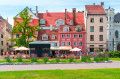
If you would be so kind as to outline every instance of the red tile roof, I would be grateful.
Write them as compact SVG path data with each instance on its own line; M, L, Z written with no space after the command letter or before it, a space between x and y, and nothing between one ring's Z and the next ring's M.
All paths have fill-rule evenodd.
M44 40L45 41L58 41L58 30L53 30L51 31L48 29L44 30L40 30L43 32L38 32L37 42L38 41L43 41L42 39L42 35L45 34L49 35L48 36L48 40ZM52 35L56 36L55 37L55 39L52 39Z
M85 7L88 11L88 13L105 13L104 8L100 5L85 5Z
M50 24L53 24L51 25L56 26L56 20L59 19L64 19L65 20L65 12L49 12L47 13L39 13L38 16L41 20L42 19L46 20L46 26L50 26ZM84 24L84 13L80 13L76 12L76 24ZM67 22L65 23L70 24L70 20L74 19L73 18L73 13L71 12L67 12L66 15L67 13L66 17L67 15L67 21L66 19Z

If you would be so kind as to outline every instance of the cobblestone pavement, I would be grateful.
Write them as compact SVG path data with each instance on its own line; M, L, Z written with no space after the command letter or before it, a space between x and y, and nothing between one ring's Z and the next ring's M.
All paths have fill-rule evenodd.
M0 65L0 71L15 71L30 70L52 70L59 69L63 70L72 69L96 69L111 68L120 68L120 61L114 61L111 63L87 63L73 64L46 64L32 65Z

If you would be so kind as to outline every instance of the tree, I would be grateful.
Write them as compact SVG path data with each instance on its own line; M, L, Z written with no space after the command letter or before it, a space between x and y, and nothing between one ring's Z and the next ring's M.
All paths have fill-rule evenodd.
M22 46L27 47L29 46L29 42L32 42L28 39L32 37L35 38L36 38L36 37L35 33L38 32L40 32L40 29L38 29L39 23L38 24L38 25L33 26L29 24L29 23L31 19L32 15L28 15L29 11L28 13L28 9L24 9L23 12L22 11L19 15L22 20L22 22L18 21L16 16L14 19L16 23L15 26L14 25L11 33L14 35L21 34L21 36L19 38L9 39L10 41L15 42L17 43L12 46L18 46L18 47Z

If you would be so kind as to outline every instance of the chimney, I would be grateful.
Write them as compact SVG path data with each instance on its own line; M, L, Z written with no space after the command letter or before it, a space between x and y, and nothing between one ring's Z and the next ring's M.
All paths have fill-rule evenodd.
M8 16L7 18L7 23L8 21Z
M73 25L76 25L76 8L73 8Z
M38 6L36 6L36 16L38 16Z
M48 15L48 10L46 10L46 15Z
M95 3L92 4L95 5Z
M102 3L99 5L104 6L104 2L100 2Z
M67 23L66 19L67 21L67 9L65 9L65 24L67 24L66 21Z

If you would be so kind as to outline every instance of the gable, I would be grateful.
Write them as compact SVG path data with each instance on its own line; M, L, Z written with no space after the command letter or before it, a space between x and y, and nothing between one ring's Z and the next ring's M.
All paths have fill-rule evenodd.
M28 13L29 11L28 15L32 15L32 17L30 18L36 19L40 19L27 7L24 9L28 9ZM20 18L19 14L23 11L23 9L20 13L15 16L15 17Z

